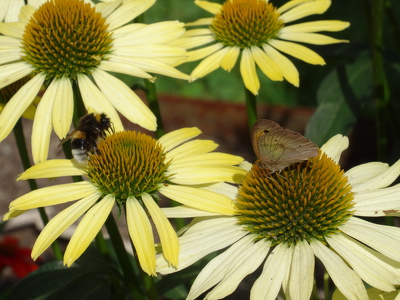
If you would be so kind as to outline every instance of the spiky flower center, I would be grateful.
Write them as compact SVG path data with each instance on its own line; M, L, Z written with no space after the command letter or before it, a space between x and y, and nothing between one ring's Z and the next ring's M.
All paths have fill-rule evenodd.
M133 196L138 199L145 192L153 196L160 187L160 185L168 179L166 173L169 163L165 161L166 154L162 146L153 138L145 134L133 131L125 131L110 135L100 142L97 149L96 154L90 155L87 168L87 175L104 195L110 194L114 195L119 206L123 205L128 197Z
M239 46L241 49L253 46L261 46L269 41L268 40L275 37L284 24L279 18L280 14L278 13L273 5L263 0L227 0L223 5L221 10L215 16L210 27L215 35L216 40L227 46Z
M37 72L42 72L46 75L47 79L58 78L65 76L72 79L76 79L77 74L90 74L93 70L102 60L107 58L107 54L111 52L113 39L111 33L107 31L108 24L106 23L106 19L89 4L85 4L83 0L53 0L45 3L35 12L27 25L22 39L23 59L32 64Z
M338 164L324 154L304 162L292 165L280 172L271 173L267 170L255 165L243 181L239 190L237 210L240 224L249 231L255 234L258 240L263 239L269 240L275 245L284 242L290 245L302 240L310 241L316 239L324 242L324 237L339 231L338 226L344 223L354 213L351 209L354 205L352 201L354 197L351 185Z

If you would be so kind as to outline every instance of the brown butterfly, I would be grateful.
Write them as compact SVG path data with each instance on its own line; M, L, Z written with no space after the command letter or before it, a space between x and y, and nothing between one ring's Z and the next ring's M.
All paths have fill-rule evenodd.
M261 166L273 172L280 171L289 166L295 163L307 160L318 155L318 147L308 139L303 136L299 133L286 129L285 129L275 122L270 120L261 119L254 124L251 130L251 134L252 144Z

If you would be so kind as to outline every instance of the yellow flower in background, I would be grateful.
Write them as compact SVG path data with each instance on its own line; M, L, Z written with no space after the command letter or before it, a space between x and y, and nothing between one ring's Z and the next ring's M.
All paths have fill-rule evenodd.
M158 205L158 193L182 204L189 208L215 214L234 215L233 200L222 194L208 189L216 183L223 182L239 183L247 171L236 166L244 160L240 157L212 151L219 145L209 140L192 139L200 134L200 130L196 128L184 128L169 133L157 140L145 134L131 131L120 132L108 136L98 144L98 154L91 154L87 166L78 165L72 160L51 160L35 165L23 173L18 179L43 178L80 175L88 177L88 181L78 182L45 187L28 193L11 202L9 208L9 212L5 214L4 221L13 218L31 209L59 204L78 200L53 218L41 232L32 250L32 257L35 259L48 248L55 239L79 218L83 216L68 245L64 257L64 264L70 266L87 248L101 228L114 207L120 213L124 211L130 236L142 268L147 274L154 275L156 258L153 232L149 217L151 217L159 236L166 260L173 266L178 266L179 245L177 235Z
M331 0L291 0L278 8L266 0L227 0L222 4L206 1L195 0L197 5L214 15L213 17L200 19L194 22L186 24L187 27L199 27L185 31L184 36L175 43L188 49L188 58L180 63L202 60L191 73L192 80L203 77L220 67L228 72L233 68L240 57L240 71L246 88L256 95L261 87L256 70L256 65L270 80L279 81L285 79L295 86L299 86L299 74L295 66L284 54L287 54L310 64L325 65L324 59L314 51L298 43L304 43L322 45L346 42L315 32L328 31L340 31L348 27L350 23L335 20L327 21L314 21L295 24L291 23L307 16L324 13L331 5Z
M338 290L348 299L369 299L363 282L384 292L395 291L395 286L400 285L400 228L375 224L362 219L360 217L400 216L400 184L390 186L400 175L400 160L390 167L386 163L373 162L360 165L344 172L338 163L341 154L348 146L348 138L338 135L330 139L322 148L319 156L290 166L279 172L272 173L254 164L238 189L227 184L220 184L219 190L236 201L236 216L205 218L206 213L189 211L185 208L163 208L166 217L203 216L189 225L179 239L181 247L178 269L169 266L162 255L157 256L157 271L162 274L168 274L187 267L212 252L229 247L209 262L198 275L186 299L194 299L207 292L206 299L221 299L232 293L244 279L262 265L264 269L251 288L250 299L276 299L281 288L287 298L309 299L313 290L315 257L321 261Z
M188 76L171 67L184 57L186 52L183 48L171 46L170 42L181 36L184 31L183 24L176 21L170 21L151 24L127 24L154 4L155 0L117 0L100 2L95 5L79 0L56 0L44 2L41 6L23 6L17 23L0 23L0 50L2 54L0 60L0 89L32 73L36 75L20 88L4 108L0 115L0 141L7 137L17 121L36 96L42 85L46 84L47 88L37 109L32 132L32 153L35 164L47 159L51 131L52 127L60 139L66 136L70 129L74 104L74 93L79 92L85 106L105 113L111 118L116 130L124 130L117 111L133 122L149 130L156 130L156 119L153 113L128 86L108 72L114 72L154 80L150 72L187 80Z
M1 113L3 109L8 102L22 86L32 78L32 75L28 75L17 81L7 86L2 89L0 89L0 113ZM34 99L32 102L26 109L22 114L23 117L27 119L33 120L35 115L36 109L45 90L45 88L43 85L40 89L39 93Z

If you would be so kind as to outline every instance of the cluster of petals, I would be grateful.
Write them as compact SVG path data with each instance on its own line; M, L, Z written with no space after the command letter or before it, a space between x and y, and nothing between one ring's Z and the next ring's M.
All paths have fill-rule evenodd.
M240 157L224 153L214 152L218 145L210 140L193 139L202 132L196 128L183 128L166 134L158 140L166 154L166 160L171 162L165 172L168 179L168 183L159 183L158 191L161 195L178 202L191 209L198 210L214 214L234 215L234 208L232 199L212 188L217 183L222 182L239 183L247 172L243 168L236 166L244 160ZM104 195L95 184L90 181L76 182L51 186L32 191L12 201L9 206L9 211L4 216L4 220L14 218L28 210L77 201L52 218L41 232L32 250L32 257L35 259L49 247L53 241L61 235L66 229L83 216L68 245L64 257L64 262L68 267L85 251L102 227L118 201L113 194ZM142 193L139 200L132 196L128 197L124 207L126 215L128 230L138 256L142 269L150 275L155 275L155 265L156 261L154 239L152 228L147 211L155 225L163 247L166 259L174 266L178 265L179 245L177 235L170 223L152 197L147 193ZM87 173L83 165L78 165L72 160L56 159L37 164L20 175L19 180L45 178L55 178L63 176L83 176Z
M348 27L350 23L336 20L313 21L296 24L289 24L302 18L317 14L322 14L332 5L330 0L292 0L277 8L279 18L284 24L275 37L271 38L261 46L253 45L243 48L238 45L234 46L228 46L217 40L214 33L210 27L215 17L205 18L186 24L187 27L200 27L193 29L188 29L183 36L173 43L188 49L188 58L180 63L202 60L191 73L192 81L203 77L220 67L229 72L240 58L240 72L246 88L257 96L260 87L260 82L257 74L256 65L270 79L276 81L286 80L295 86L299 86L299 73L293 62L283 54L292 56L307 63L315 65L324 65L325 61L318 53L298 43L322 45L345 42L347 41L333 38L316 32L326 31L333 32L342 30ZM196 4L211 14L216 15L223 9L223 4L208 1L196 0ZM233 2L238 0L227 0Z
M263 240L255 241L255 236L238 224L238 216L218 217L207 217L204 212L190 211L183 207L162 209L169 218L191 215L200 218L191 224L179 239L181 247L178 269L168 264L161 253L157 258L157 271L162 274L168 274L185 268L211 253L226 248L224 252L213 259L202 269L192 286L187 299L193 299L208 291L205 299L221 299L232 293L246 276L254 272L259 266L263 266L262 272L251 289L250 299L275 299L282 287L286 297L301 299L309 299L313 290L315 257L321 261L338 290L348 299L368 299L364 282L384 292L393 292L400 283L400 228L376 224L364 220L360 217L398 216L400 211L400 184L389 186L400 176L400 160L389 167L386 163L374 162L366 163L352 168L345 173L351 185L354 196L354 214L344 224L339 226L339 233L325 236L326 244L317 240L305 241L289 246L283 243L271 248L271 241ZM337 134L320 149L338 163L342 152L348 147L348 138ZM222 183L219 188L232 198L236 197L237 191L235 187Z
M121 80L109 72L118 73L152 80L156 79L150 74L159 74L187 80L189 75L183 74L171 66L186 57L186 50L180 47L172 46L171 42L180 37L184 32L183 23L176 21L168 21L151 24L128 23L144 12L154 4L155 0L115 0L111 1L100 1L97 5L85 0L94 7L96 13L100 13L108 25L107 29L112 35L113 39L111 53L92 70L88 70L89 75L85 73L79 74L73 79L61 75L56 78L48 78L44 72L37 73L37 68L28 61L23 60L23 50L21 44L25 31L25 26L30 22L32 15L47 1L30 1L31 5L22 6L18 22L0 23L0 51L1 55L0 64L0 89L30 74L35 74L10 100L4 108L0 115L0 141L4 140L9 134L18 120L37 95L43 84L48 85L37 108L32 130L32 153L35 163L41 162L47 159L51 132L52 128L60 139L64 138L70 129L74 108L74 98L73 81L77 80L77 85L85 107L89 110L104 112L110 117L116 130L124 130L117 112L121 113L129 120L149 130L156 130L156 118L152 112L134 92ZM56 0L53 5L59 5Z

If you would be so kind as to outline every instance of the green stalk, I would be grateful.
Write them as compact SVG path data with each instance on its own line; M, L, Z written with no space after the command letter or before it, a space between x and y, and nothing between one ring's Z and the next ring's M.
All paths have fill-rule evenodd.
M330 277L328 273L326 272L325 271L323 279L324 291L324 295L325 295L324 299L326 300L330 300L332 298L330 292L329 285L329 281Z
M30 168L31 166L26 143L24 135L23 127L21 119L19 119L16 124L13 130L15 137L21 161L24 169L26 170ZM56 259L61 261L63 256L59 245L57 241L52 242L52 248ZM48 217L43 207L39 207L38 210L44 225L45 226L49 221ZM31 190L34 190L38 189L38 185L34 179L27 179Z
M381 161L387 161L388 155L388 147L387 126L388 122L387 118L388 114L388 108L390 100L390 92L384 68L384 61L382 53L384 45L383 42L383 22L384 0L376 0L371 2L371 9L370 13L371 19L371 31L370 40L373 75L373 89L376 107L376 115L377 139L377 145L378 159Z
M98 249L103 258L110 262L112 262L112 259L108 248L105 240L103 235L100 230L99 232L95 238L95 242Z
M157 94L156 87L155 83L150 82L149 80L145 80L146 94L149 105L150 110L153 112L156 117L157 121L157 128L155 132L156 139L157 138L159 138L165 134L165 131L163 123Z
M246 88L243 89L245 89L246 107L248 118L248 123L250 130L253 125L258 119L257 112L257 97L250 91Z
M114 218L112 214L110 214L105 223L108 232L110 237L111 242L113 246L120 264L124 277L127 283L128 283L134 299L143 299L143 296L138 285L136 283L137 279L128 253L127 253L122 239L116 223Z
M390 105L390 92L384 67L384 60L382 52L384 47L383 38L383 16L385 0L376 0L371 2L371 30L370 41L372 62L373 78L373 90L376 107L376 114L377 142L377 146L378 160L383 161L388 161L388 125L390 121L391 112ZM387 217L385 221L387 225L393 225L394 221L393 218Z
M139 266L139 271L144 284L145 292L147 296L147 299L151 300L154 299L159 299L158 293L156 287L154 283L153 277L150 276L146 273L143 270L140 266L140 262L139 262L136 250L131 240L131 246L133 250L134 255L137 266Z

